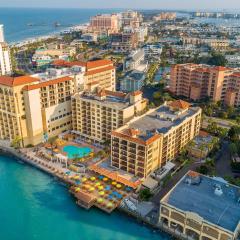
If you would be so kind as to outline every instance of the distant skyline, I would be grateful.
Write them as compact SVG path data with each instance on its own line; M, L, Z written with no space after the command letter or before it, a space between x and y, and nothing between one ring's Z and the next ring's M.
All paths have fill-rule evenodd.
M0 7L22 7L53 8L102 8L100 9L109 8L122 8L145 9L161 9L200 10L229 10L236 11L236 9L240 9L240 0L180 0L182 1L176 0L120 0L116 1L112 0L90 0L86 1L80 0L44 0L39 1L37 0L0 0Z

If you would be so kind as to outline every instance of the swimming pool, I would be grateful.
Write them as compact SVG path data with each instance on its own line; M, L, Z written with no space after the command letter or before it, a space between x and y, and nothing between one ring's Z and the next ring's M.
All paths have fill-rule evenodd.
M66 152L69 159L80 158L88 156L92 151L92 149L88 147L79 147L72 145L68 145L63 147L63 151Z

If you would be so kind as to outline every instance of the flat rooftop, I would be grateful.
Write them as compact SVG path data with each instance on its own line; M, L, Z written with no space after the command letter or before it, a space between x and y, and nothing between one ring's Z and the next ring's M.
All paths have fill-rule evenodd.
M172 111L167 105L163 105L158 108L152 111L147 112L143 117L133 119L130 123L126 125L126 127L121 129L121 130L125 131L125 128L138 129L140 132L140 136L137 137L141 137L141 134L144 140L146 140L149 138L146 136L152 137L151 133L156 133L156 132L165 134L166 133L173 127L178 125L184 121L186 119L192 116L199 111L199 107L193 108L195 107L191 107L183 111Z
M229 184L216 178L213 178L202 175L200 175L200 184L188 184L189 176L185 174L185 176L168 195L165 196L162 201L171 205L183 211L193 212L196 213L207 221L219 226L232 232L234 232L240 220L240 188ZM216 192L216 188L221 190Z
M123 98L125 97L109 95L104 96L104 98L97 98L99 97L95 94L89 93L87 92L82 94L76 95L78 96L82 99L90 101L97 102L101 103L102 105L106 105L106 107L113 108L120 110L122 110L126 108L131 105L130 104L129 99Z

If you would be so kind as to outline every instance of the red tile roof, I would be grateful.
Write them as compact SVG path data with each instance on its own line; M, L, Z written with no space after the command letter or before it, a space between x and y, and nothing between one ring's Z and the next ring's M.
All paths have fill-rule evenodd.
M6 76L0 76L0 84L12 87L14 86L18 86L27 84L39 81L39 79L29 76L12 77Z
M111 91L109 90L105 90L106 94L112 96L121 97L122 98L126 97L126 94L122 92L118 91L120 92Z
M89 71L86 72L85 75L86 76L97 74L105 71L113 70L116 68L113 66L109 66L107 67L101 68Z
M143 92L139 90L129 93L133 96L135 96L143 94Z
M47 81L36 84L30 85L25 87L25 89L29 91L30 90L38 89L39 88L44 87L55 84L67 81L73 80L73 78L68 76L64 77L63 77Z
M90 61L86 63L87 70L89 70L93 68L96 68L101 67L106 65L110 65L110 63L113 67L113 62L111 60L103 59L102 60Z
M187 109L191 106L190 105L189 103L182 100L177 100L172 102L168 105L171 107L181 109Z

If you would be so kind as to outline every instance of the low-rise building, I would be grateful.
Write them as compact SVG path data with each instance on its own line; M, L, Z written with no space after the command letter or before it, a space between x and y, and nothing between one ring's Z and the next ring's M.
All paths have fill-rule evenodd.
M210 135L206 132L202 131L200 131L199 135L194 138L191 143L187 146L188 154L192 157L193 157L197 159L204 159L208 156L209 152L213 149L218 142L218 138L215 137Z
M239 68L240 66L240 55L238 54L234 55L225 55L225 57L227 61L227 66L230 67L235 68Z
M146 74L144 72L135 70L134 71L128 72L120 82L120 90L124 92L131 92L139 90L143 87L146 76Z
M178 101L168 102L156 109L149 110L146 114L135 118L122 127L112 131L111 138L111 165L142 178L146 178L148 176L155 170L165 165L169 161L173 160L181 151L183 147L193 139L199 133L201 122L201 109L197 107L192 107L186 102L179 100Z
M124 65L124 69L125 71L129 71L137 69L138 67L139 66L144 63L145 55L144 50L140 49L135 50L137 51L132 51L130 55L126 58Z
M225 50L229 47L230 41L228 39L210 38L205 38L187 37L183 37L182 40L183 44L186 45L193 45L200 46L204 45L216 50L221 50L219 51Z
M147 44L143 47L145 54L146 57L149 58L154 58L152 57L159 59L160 59L160 58L162 51L162 45L158 43L154 44Z
M225 240L233 240L238 239L240 231L240 188L230 184L223 180L202 175L193 171L189 171L170 191L169 193L164 196L160 202L160 222L174 232L180 234L187 239L212 240L216 239Z
M142 92L139 91L130 93L131 94L125 94L121 92L117 92L105 90L101 90L96 93L88 92L82 92L75 94L72 98L72 105L73 127L74 132L83 138L95 142L99 143L103 143L111 138L111 131L116 129L122 126L135 116L137 116L145 112L147 104L147 100L142 98Z

